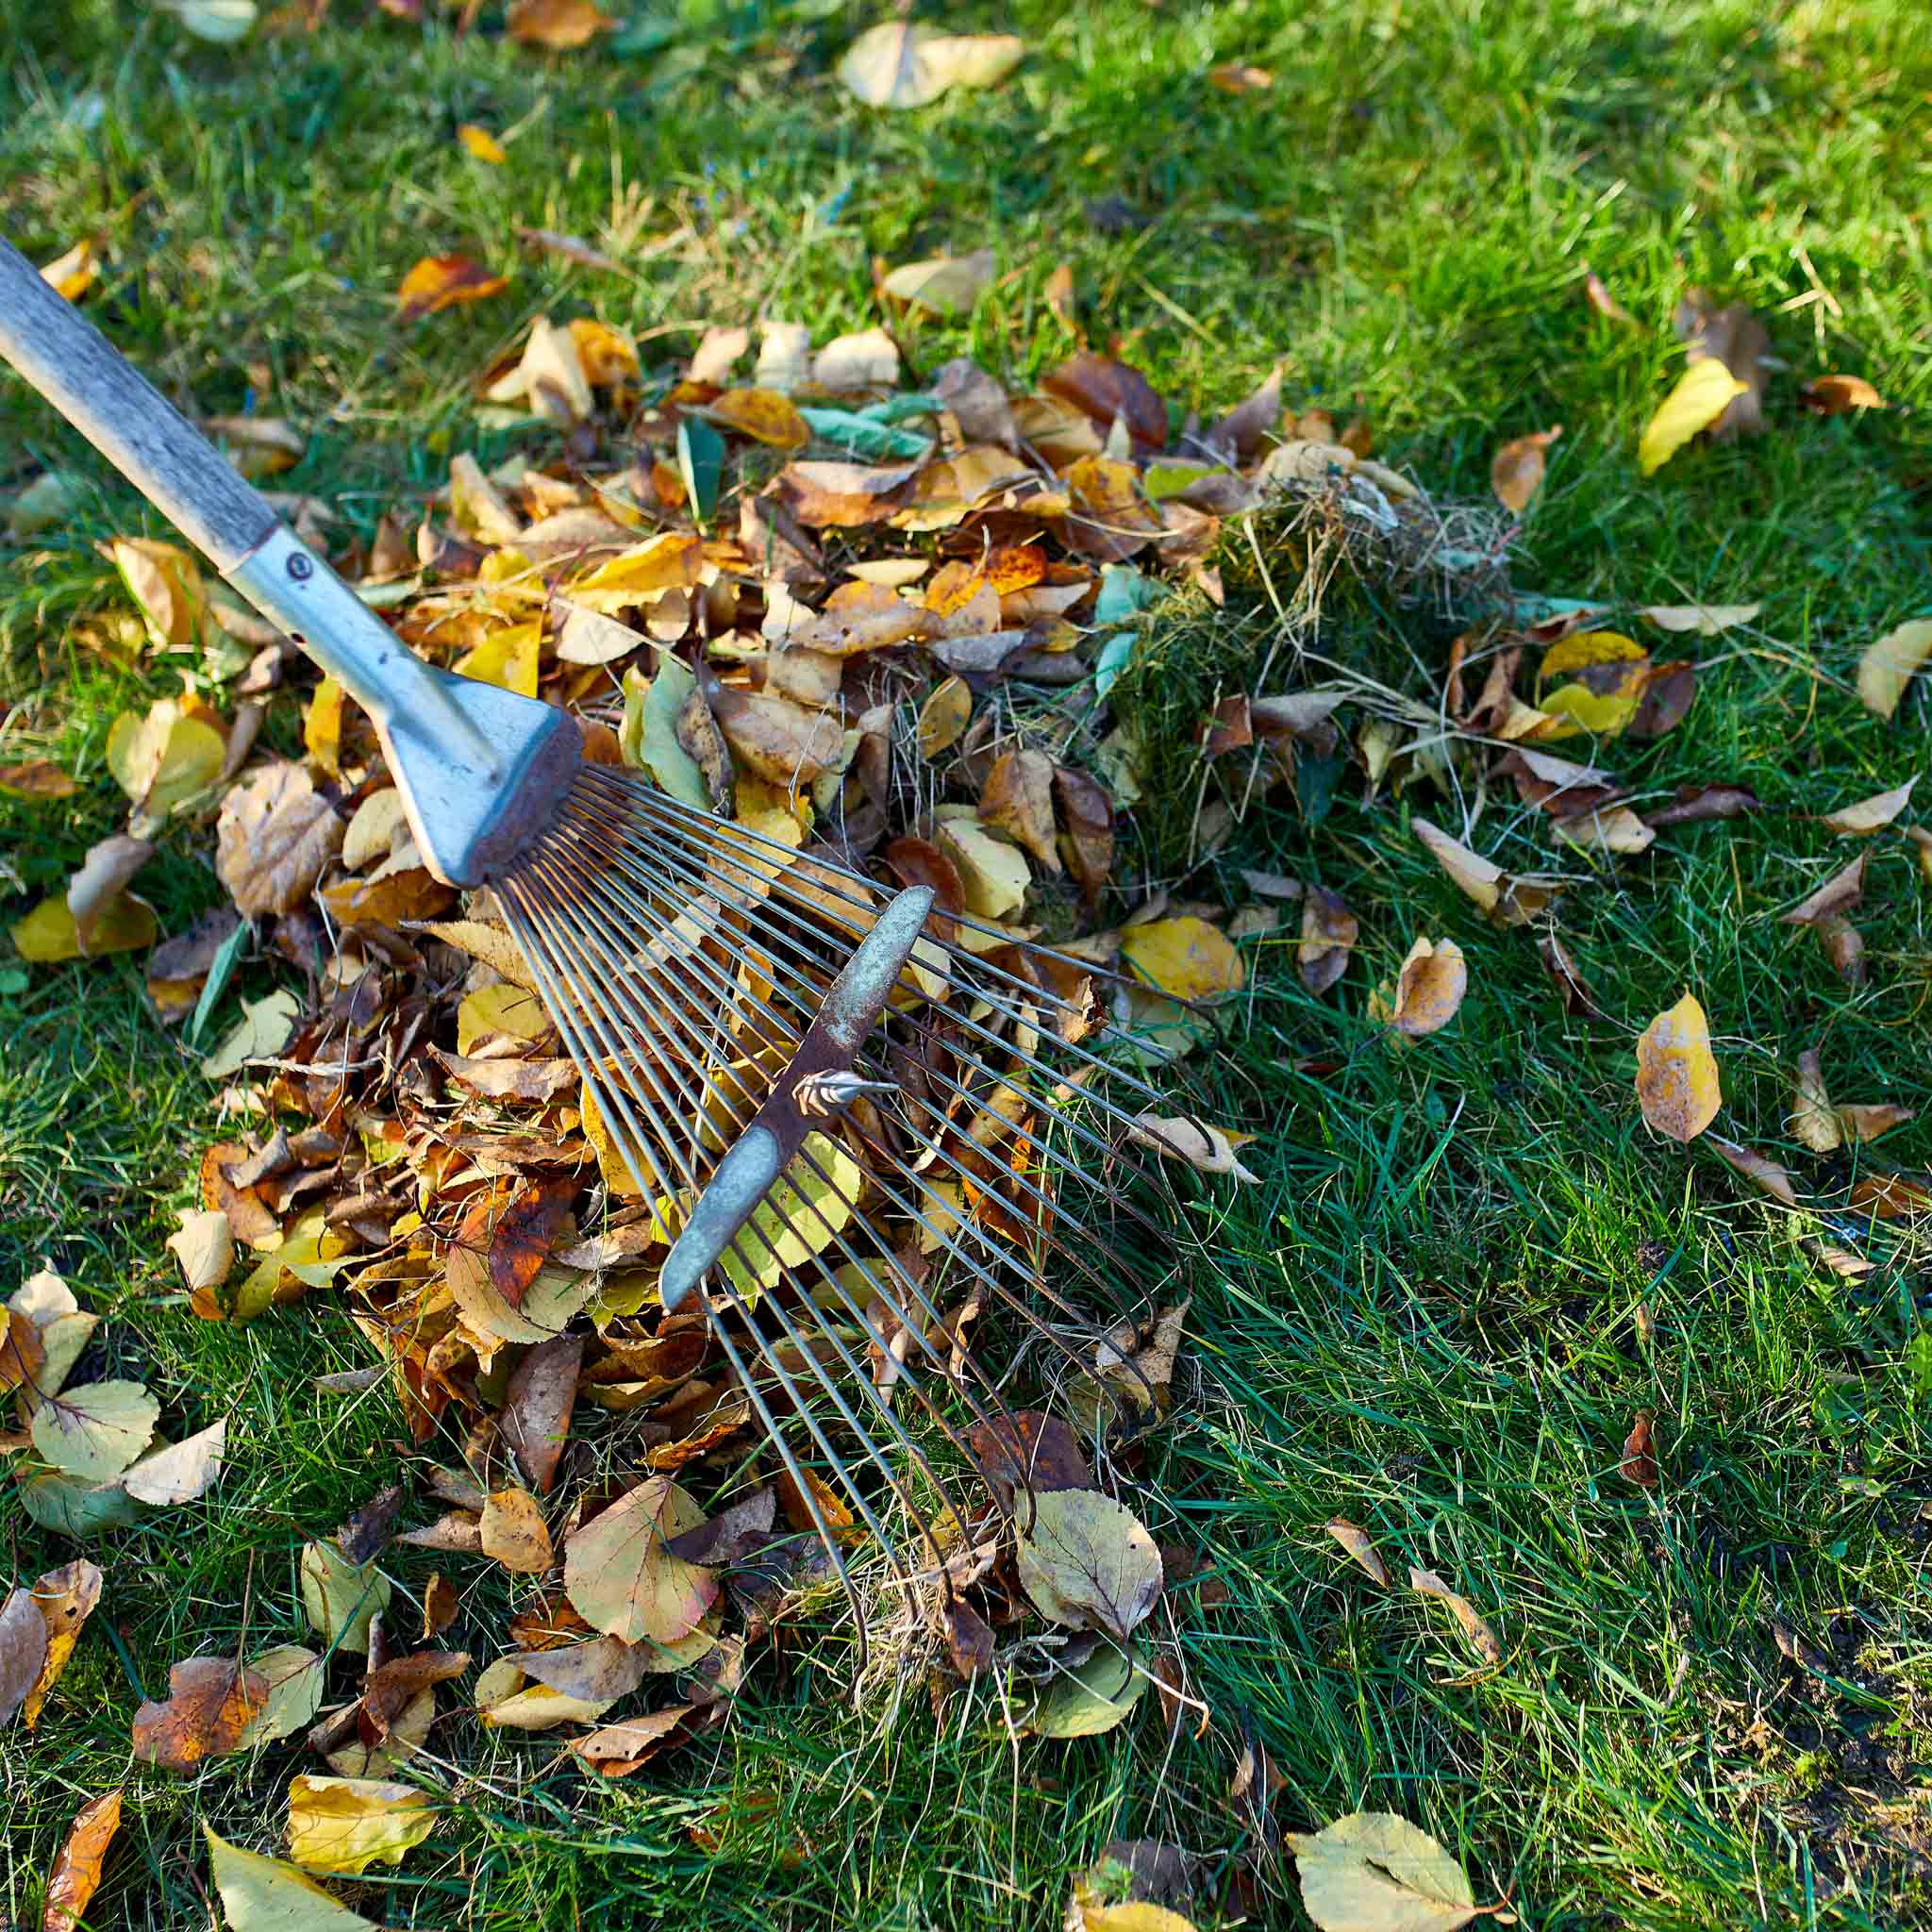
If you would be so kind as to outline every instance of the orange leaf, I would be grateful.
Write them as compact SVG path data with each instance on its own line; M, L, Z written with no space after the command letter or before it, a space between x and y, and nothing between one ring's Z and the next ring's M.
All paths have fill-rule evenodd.
M713 422L773 447L791 450L803 447L809 439L808 427L795 406L787 397L771 389L733 389L717 397L705 411Z
M42 1932L77 1932L89 1904L99 1884L107 1852L120 1824L123 1793L119 1788L90 1799L75 1815L50 1872L43 1906Z
M506 18L508 36L524 44L557 51L579 48L618 23L612 17L604 13L590 0L512 0Z
M508 285L507 278L494 275L472 258L461 255L424 257L408 272L397 291L399 320L411 321L457 304L478 301L501 292Z
M187 1771L204 1759L237 1750L249 1723L267 1706L268 1687L262 1676L230 1657L198 1657L179 1661L171 1668L167 1701L142 1703L133 1721L133 1751L137 1759L170 1770Z

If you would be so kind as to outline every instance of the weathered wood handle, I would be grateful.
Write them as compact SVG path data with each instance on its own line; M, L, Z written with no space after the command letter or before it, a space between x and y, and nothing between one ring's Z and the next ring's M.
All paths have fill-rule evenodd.
M231 467L209 441L161 396L11 244L0 237L0 354L225 574L268 538L277 522L272 508Z

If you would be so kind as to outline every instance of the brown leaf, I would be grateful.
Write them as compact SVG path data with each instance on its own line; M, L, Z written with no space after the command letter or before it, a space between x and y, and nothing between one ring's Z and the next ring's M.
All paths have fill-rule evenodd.
M17 1310L8 1310L4 1324L0 1324L0 1392L23 1387L32 1389L37 1385L45 1360L45 1345L38 1326L28 1316Z
M121 1820L123 1791L117 1788L88 1800L75 1815L54 1860L44 1894L42 1932L78 1932L85 1919L89 1904L100 1883L107 1855Z
M997 381L967 357L947 361L935 372L930 387L958 422L966 444L991 444L1011 449L1019 441L1007 393Z
M619 24L612 16L605 14L591 0L511 0L505 21L509 37L525 45L555 51L577 49Z
M1544 479L1546 461L1544 451L1564 433L1560 424L1546 430L1519 437L1500 446L1493 458L1491 475L1491 491L1500 502L1514 514L1521 515L1540 490Z
M578 1188L575 1180L555 1179L517 1184L500 1203L489 1195L478 1205L485 1209L497 1208L492 1220L472 1226L475 1208L465 1219L459 1240L467 1241L489 1227L488 1268L492 1287L514 1307L519 1307L563 1228Z
M1732 1167L1764 1192L1787 1206L1794 1208L1799 1204L1790 1174L1782 1166L1748 1147L1707 1133L1704 1141Z
M1641 1488L1656 1490L1659 1483L1659 1472L1654 1450L1653 1415L1648 1409L1639 1409L1623 1446L1620 1473L1625 1480Z
M1828 914L1814 922L1814 928L1827 959L1840 979L1849 987L1863 987L1868 977L1863 936L1841 915Z
M1619 303L1599 275L1586 267L1580 288L1586 301L1597 317L1624 325L1639 326L1637 320Z
M1656 831L1674 825L1716 820L1728 820L1764 808L1753 789L1742 784L1714 783L1679 785L1672 804L1645 813L1644 822Z
M1562 940L1552 931L1539 938L1539 953L1559 991L1566 1011L1575 1017L1593 1018L1604 1017L1590 987Z
M341 878L316 892L316 898L339 926L345 928L398 928L408 922L428 920L454 908L457 893L423 866L409 866L366 878Z
M1849 1103L1839 1108L1839 1115L1849 1139L1856 1143L1868 1143L1916 1117L1914 1109L1890 1103Z
M1090 1490L1096 1487L1091 1467L1073 1426L1061 1419L1038 1410L1022 1410L1000 1415L992 1424L974 1424L968 1441L982 1474L1002 1507L1010 1511L1016 1494L1023 1491L1036 1493L1063 1489Z
M979 809L982 822L1009 835L1056 874L1062 869L1056 844L1052 794L1056 767L1045 753L1024 749L1000 755L989 771L981 796Z
M569 1748L591 1768L606 1777L621 1777L638 1769L652 1757L677 1740L678 1732L687 1725L697 1707L687 1703L605 1726L570 1740Z
M935 892L935 909L951 917L958 917L965 911L964 891L958 866L944 851L928 840L908 836L898 838L879 855L904 887L929 886Z
M1355 1562L1378 1584L1387 1587L1391 1582L1389 1570L1365 1531L1349 1521L1337 1517L1324 1525L1328 1532Z
M1644 680L1641 697L1627 727L1629 737L1648 741L1662 737L1683 720L1695 697L1696 667L1690 660L1672 660L1653 666Z
M1359 922L1340 896L1323 886L1311 885L1305 891L1300 942L1297 947L1298 974L1306 989L1317 998L1338 983L1345 973L1359 932Z
M135 1715L132 1731L134 1756L142 1761L173 1771L189 1771L204 1759L237 1750L247 1725L268 1702L268 1685L261 1675L234 1658L200 1657L178 1661L171 1668L167 1701L143 1703Z
M1748 386L1733 399L1707 430L1712 442L1729 441L1740 435L1757 435L1763 431L1762 406L1771 345L1767 332L1746 305L1740 303L1714 308L1703 290L1690 289L1673 315L1673 326L1679 339L1687 343L1687 362L1692 364L1710 358L1722 361L1736 380Z
M950 1594L942 1605L943 1632L951 1662L961 1678L971 1681L991 1665L994 1649L994 1633L982 1616L961 1595Z
M1916 1221L1932 1212L1932 1190L1924 1179L1901 1174L1875 1174L1860 1180L1852 1188L1848 1205L1855 1210L1868 1213L1876 1219Z
M78 790L77 780L52 760L34 759L13 764L0 765L0 790L29 798L63 798L71 796Z
M1815 1047L1804 1050L1797 1058L1791 1091L1791 1111L1786 1124L1792 1137L1815 1153L1831 1153L1843 1143L1840 1120L1829 1098L1823 1074L1821 1052Z
M1840 836L1865 836L1884 828L1899 816L1909 801L1918 779L1917 774L1904 784L1871 796L1822 816L1822 824ZM70 907L73 902L73 890L70 886Z
M1861 853L1855 860L1833 875L1803 901L1778 916L1781 923L1816 925L1823 920L1845 914L1862 900L1867 854Z
M1829 374L1808 380L1799 390L1799 401L1807 412L1824 418L1871 409L1883 409L1888 407L1881 395L1866 378L1854 375Z
M455 1589L438 1572L432 1572L425 1586L421 1640L425 1642L432 1641L449 1628L458 1613L458 1602Z
M1216 421L1203 439L1210 450L1231 461L1244 463L1258 456L1279 426L1281 416L1281 369L1278 364L1258 387L1232 409Z
M1055 769L1054 788L1066 821L1065 856L1090 908L1109 876L1115 853L1114 814L1112 803L1097 780L1077 769L1063 764Z
M458 254L420 258L405 276L397 291L398 319L404 322L413 321L454 305L477 301L495 295L508 286L506 277L496 275L471 258Z
M17 1586L0 1607L0 1725L9 1722L35 1687L45 1660L47 1646L46 1627L29 1589Z
M510 1374L498 1422L504 1437L524 1474L541 1494L549 1494L567 1439L584 1352L584 1338L567 1333L533 1346Z
M1041 388L1047 393L1068 403L1091 419L1104 435L1115 420L1123 419L1135 443L1142 452L1164 448L1168 432L1167 408L1142 374L1127 364L1090 352L1082 352L1041 378Z
M348 1562L359 1568L371 1562L391 1538L393 1523L406 1498L406 1491L400 1483L387 1485L350 1515L336 1530L336 1543Z
M834 763L843 746L841 724L829 713L809 711L781 695L722 689L714 695L713 710L724 738L738 760L754 774L787 788L815 781Z
M1409 1587L1416 1591L1444 1602L1472 1643L1490 1663L1498 1664L1503 1660L1504 1651L1500 1640L1491 1626L1464 1597L1454 1591L1435 1572L1411 1566L1409 1573Z
M326 863L341 852L347 824L317 791L305 767L284 761L269 764L227 792L218 819L216 870L239 909L246 916L293 911L308 896Z

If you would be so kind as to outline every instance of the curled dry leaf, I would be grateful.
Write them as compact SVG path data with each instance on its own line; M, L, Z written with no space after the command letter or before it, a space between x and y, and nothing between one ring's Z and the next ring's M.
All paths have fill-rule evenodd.
M1241 1164L1235 1153L1236 1141L1224 1129L1186 1116L1160 1117L1149 1112L1135 1116L1129 1130L1132 1141L1170 1157L1182 1159L1205 1174L1228 1175L1241 1182L1257 1183L1259 1178ZM1240 1141L1244 1142L1254 1137L1241 1134Z
M1707 1127L1723 1103L1719 1072L1711 1048L1707 1022L1701 1005L1688 992L1677 1005L1656 1018L1638 1041L1636 1089L1644 1118L1652 1128L1684 1143L1693 1139Z
M1547 906L1559 889L1558 885L1509 874L1429 822L1419 817L1411 820L1411 828L1458 888L1501 925L1524 924Z
M1461 949L1449 939L1432 942L1425 938L1417 938L1402 964L1389 1023L1395 1031L1412 1039L1434 1034L1454 1018L1465 996L1468 981L1466 962Z
M1599 318L1623 325L1639 326L1637 319L1619 303L1601 277L1592 270L1586 267L1579 289L1589 306Z
M1782 1166L1748 1147L1707 1133L1704 1141L1734 1169L1764 1192L1784 1205L1795 1208L1798 1204L1790 1175Z
M1465 1872L1438 1842L1405 1819L1391 1813L1355 1812L1310 1835L1289 1835L1288 1845L1294 1855L1304 1907L1322 1932L1454 1932L1478 1915Z
M1654 831L1675 825L1717 820L1727 820L1763 809L1762 803L1751 788L1742 785L1716 783L1700 785L1689 784L1678 787L1673 803L1646 813L1644 821Z
M397 291L398 318L408 323L456 305L486 299L502 291L508 282L467 256L458 254L420 258L406 275Z
M373 1862L399 1863L407 1852L431 1835L437 1818L431 1795L411 1785L368 1778L336 1777L297 1774L288 1789L288 1843L291 1857L307 1869L359 1874Z
M1411 1566L1409 1573L1409 1587L1417 1592L1439 1599L1445 1604L1472 1643L1490 1663L1498 1664L1504 1659L1503 1646L1492 1627L1464 1597L1455 1591L1433 1571Z
M504 1438L524 1474L541 1494L549 1494L567 1438L585 1346L583 1337L566 1334L531 1347L510 1374L500 1421Z
M1857 1144L1868 1144L1915 1117L1915 1109L1890 1103L1864 1104L1847 1103L1839 1108L1838 1113L1847 1138Z
M235 1658L202 1657L178 1661L171 1669L167 1700L142 1704L133 1720L133 1753L138 1759L165 1769L186 1772L208 1757L223 1756L241 1748L244 1732L268 1702L268 1686L259 1674Z
M1649 1410L1640 1409L1636 1414L1624 1444L1619 1468L1624 1479L1638 1487L1654 1490L1659 1486L1659 1472L1654 1447L1654 1418Z
M1823 417L1888 408L1881 395L1866 378L1854 375L1830 374L1810 379L1799 388L1800 404L1808 413Z
M1124 1506L1095 1490L1048 1491L1034 1497L1032 1516L1018 1537L1018 1569L1021 1585L1030 1601L1051 1621L1069 1627L1100 1629L1123 1641L1151 1611L1162 1586L1162 1559L1151 1535Z
M1871 644L1860 658L1857 677L1858 695L1868 708L1883 718L1892 718L1914 674L1932 657L1932 619L1919 619L1901 625Z
M1822 1070L1822 1056L1816 1047L1804 1050L1797 1058L1791 1091L1791 1111L1787 1124L1791 1136L1814 1153L1830 1153L1841 1145L1842 1136L1839 1114L1830 1102Z
M1862 854L1832 876L1805 899L1779 916L1780 923L1815 925L1826 919L1842 916L1862 900L1867 854Z
M1559 424L1546 430L1519 437L1499 447L1491 463L1491 481L1492 491L1500 502L1513 513L1521 515L1541 489L1546 470L1545 450L1564 433Z
M1563 941L1553 931L1541 936L1538 942L1540 956L1558 990L1565 1010L1573 1016L1598 1019L1604 1017L1588 982Z
M50 1871L44 1897L42 1932L79 1932L86 1920L87 1907L100 1883L106 1857L121 1821L123 1791L117 1788L88 1800L75 1816Z
M1035 857L1050 873L1058 874L1062 868L1057 849L1053 809L1054 761L1042 752L1024 749L1000 755L990 769L980 798L979 814L984 824L1005 833Z
M1865 836L1884 828L1897 818L1908 803L1919 777L1915 775L1904 784L1824 815L1821 822L1839 836Z
M291 912L308 898L325 866L341 851L346 823L317 791L307 769L296 763L280 761L269 764L228 792L218 818L216 870L239 910L246 917Z
M1359 933L1359 921L1338 894L1320 885L1310 885L1304 893L1301 935L1297 949L1297 970L1305 989L1318 997L1338 983L1344 974Z
M1346 1520L1339 1517L1329 1521L1326 1529L1352 1559L1376 1583L1386 1587L1391 1582L1387 1567L1365 1530Z

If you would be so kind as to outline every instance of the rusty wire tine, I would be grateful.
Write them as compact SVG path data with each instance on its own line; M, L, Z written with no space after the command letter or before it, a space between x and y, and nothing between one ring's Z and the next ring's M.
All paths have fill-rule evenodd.
M896 1488L896 1475L888 1458L858 1420L834 1379L826 1373L814 1352L801 1341L779 1298L772 1297L772 1310L804 1356L815 1378L865 1449L868 1457ZM802 1399L782 1365L767 1352L760 1352L768 1367L777 1375L800 1415L882 1544L891 1550L891 1540L872 1513L871 1507L819 1426L810 1406ZM576 927L576 942L587 956L597 955L614 978L623 977L601 937L581 917L583 895L571 891L553 911L553 916ZM886 1415L905 1450L918 1459L941 1494L945 1492L900 1420L887 1409ZM623 1024L604 999L604 989L596 979L587 979L582 988L608 1024ZM909 1498L901 1493L901 1498L929 1543L937 1547L929 1529ZM761 1271L743 1252L735 1237L731 1245L751 1278L757 1279ZM867 1378L843 1346L842 1340L827 1332L828 1338L856 1374ZM694 1191L699 1185L694 1166L686 1165L689 1184ZM658 1085L656 1072L646 1063L645 1074L655 1087ZM744 1307L733 1285L732 1293L735 1306ZM649 1021L640 1008L637 1017L648 1027ZM767 1250L777 1260L776 1251L766 1241Z
M800 1196L849 1263L860 1271L870 1284L903 1321L906 1311L895 1304L888 1284L879 1278L871 1260L855 1249L843 1229L836 1227L816 1205ZM890 1352L890 1340L873 1322L862 1307L854 1300L834 1271L824 1270L825 1274L866 1335L884 1353ZM900 1367L922 1404L964 1455L971 1457L970 1447L951 1425L935 1402L921 1391L919 1378L902 1360ZM810 1153L808 1146L800 1151L811 1170L855 1218L859 1215L859 1203L839 1188L837 1181ZM602 883L592 883L574 903L586 903L612 910L622 917L629 910L621 901L612 902ZM1003 1419L1010 1420L1010 1409L977 1362L974 1367L989 1394L997 1406ZM991 1428L996 1428L994 1422L971 1390L961 1389L961 1393L980 1422ZM834 1336L832 1340L849 1368L864 1381L868 1379L860 1364L852 1359L840 1339ZM926 1300L915 1282L906 1276L907 1284L912 1287L933 1320L943 1324L943 1315ZM921 1343L931 1351L936 1360L944 1360L924 1333L908 1323L908 1333L918 1336ZM943 1494L944 1487L921 1456L922 1465L934 1487ZM768 1204L786 1224L788 1232L794 1232L783 1208L768 1199ZM801 1293L800 1298L807 1306L816 1307L808 1293ZM916 1456L920 1453L908 1438L906 1446ZM704 973L709 966L709 961L702 968L693 961L693 969ZM776 1259L776 1252L766 1240L766 1248ZM788 1268L792 1264L779 1264Z
M988 1287L1001 1301L1023 1314L1047 1338L1056 1341L1063 1352L1072 1353L1070 1346L1010 1288L1000 1281L958 1242L928 1219L921 1209L908 1204L887 1185L882 1174L867 1172L901 1212L906 1214L942 1243L948 1253ZM1043 1227L1038 1231L1042 1242L1064 1256L1082 1274L1111 1295L1113 1287L1092 1264L1073 1246ZM1071 1223L1077 1232L1088 1232L1080 1221L1053 1197L1027 1181L1026 1188L1036 1201ZM1061 1311L1075 1322L1085 1319L1059 1293L1041 1281L1038 1285ZM922 1305L935 1321L943 1324L944 1317L915 1283L910 1283ZM944 1206L933 1192L932 1185L923 1174L912 1175L922 1193ZM620 918L627 917L628 909L621 900L614 901L607 895L601 900ZM918 1139L941 1159L951 1160L935 1141L921 1134ZM813 1159L810 1166L827 1187L837 1191L833 1178ZM984 1373L981 1378L1007 1416L1010 1410ZM691 962L695 972L715 974L715 966L694 960ZM840 1236L841 1249L857 1263L860 1260ZM841 1197L856 1213L857 1204L841 1193ZM963 1172L954 1162L954 1172ZM991 1420L982 1413L981 1422Z

